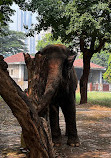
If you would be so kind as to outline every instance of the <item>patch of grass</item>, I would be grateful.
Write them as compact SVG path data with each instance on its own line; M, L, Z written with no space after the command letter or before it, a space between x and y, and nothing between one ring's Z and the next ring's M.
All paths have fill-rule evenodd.
M90 103L94 105L99 105L109 107L111 108L111 93L109 92L88 92L88 103ZM80 100L80 93L76 93L76 104L79 104Z
M76 94L76 104L79 104L80 102L80 93L78 91Z

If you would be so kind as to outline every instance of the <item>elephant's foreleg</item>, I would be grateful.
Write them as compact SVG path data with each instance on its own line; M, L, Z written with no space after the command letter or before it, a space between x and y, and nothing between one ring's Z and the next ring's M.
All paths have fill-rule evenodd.
M54 145L57 146L61 145L61 131L59 125L59 106L51 105L50 106L50 110L49 114L50 118L50 124L51 128L52 138Z

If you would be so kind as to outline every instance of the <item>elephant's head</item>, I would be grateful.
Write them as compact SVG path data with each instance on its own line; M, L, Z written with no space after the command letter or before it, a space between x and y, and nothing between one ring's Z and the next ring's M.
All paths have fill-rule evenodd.
M30 55L25 55L25 58L26 64L28 68L28 72L29 90L29 94L30 96L34 96L40 103L43 107L47 105L45 104L49 104L50 101L53 96L56 92L58 88L61 83L66 81L66 84L69 76L70 78L70 73L73 65L74 59L75 61L76 54L71 52L68 48L63 45L49 45L43 49L34 56L36 57L32 59L28 56Z

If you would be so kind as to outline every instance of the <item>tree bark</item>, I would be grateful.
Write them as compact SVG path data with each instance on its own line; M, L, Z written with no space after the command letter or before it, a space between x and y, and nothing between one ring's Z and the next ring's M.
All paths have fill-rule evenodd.
M13 114L17 119L19 123L22 128L23 134L27 149L29 149L29 157L32 158L53 158L54 156L54 151L53 149L51 137L50 130L46 121L38 116L37 106L37 102L34 102L32 98L27 97L26 95L15 82L9 75L8 71L7 70L7 65L4 61L2 56L0 56L0 94L1 96L10 108L11 109Z
M85 57L87 56L83 54L83 73L80 80L80 92L81 96L80 103L81 104L87 103L87 90L88 78L90 71L90 61L91 57L90 56L88 57L89 56Z

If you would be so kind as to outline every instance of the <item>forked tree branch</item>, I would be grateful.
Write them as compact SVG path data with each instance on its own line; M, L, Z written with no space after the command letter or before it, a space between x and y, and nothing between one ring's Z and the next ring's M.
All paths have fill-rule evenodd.
M46 121L45 121L39 117L37 112L33 104L34 104L33 101L31 101L29 97L26 96L26 95L21 89L9 75L8 71L7 70L8 65L4 61L2 56L0 56L0 94L12 111L12 112L17 119L22 128L23 134L25 140L26 146L29 149L30 153L30 158L52 158L54 157L52 143L50 138L49 137L50 133L48 133L44 127L44 123L48 128ZM45 134L44 132L45 130Z

